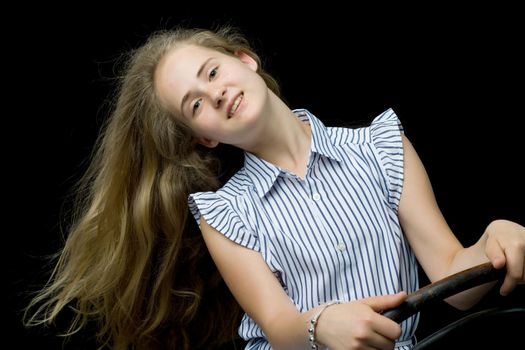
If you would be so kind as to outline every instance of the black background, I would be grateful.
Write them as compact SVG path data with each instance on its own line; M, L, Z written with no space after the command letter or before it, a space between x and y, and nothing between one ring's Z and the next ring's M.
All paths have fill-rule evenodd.
M96 8L29 8L4 14L14 20L6 32L4 43L4 114L3 118L4 200L4 253L7 276L7 297L3 299L7 325L4 341L14 343L16 348L61 348L61 341L44 330L25 331L21 324L19 311L27 301L27 294L44 281L49 268L42 257L55 252L61 244L60 210L69 189L82 173L99 128L105 117L103 104L110 90L114 64L120 52L137 46L153 30L181 24L200 27L229 23L241 28L264 59L267 70L279 79L285 97L291 108L307 108L328 125L357 121L365 123L389 107L394 108L427 169L439 204L451 228L465 246L474 243L491 219L506 218L525 224L525 191L523 187L524 68L523 39L524 25L513 8L478 7L466 9L407 9L404 15L378 8L368 12L332 7L310 11L282 13L280 7L260 9L267 5L254 3L241 5L243 11L224 10L225 4L216 3L191 10L165 6L156 14L146 15L138 9L134 14L110 14ZM419 332L420 337L462 314L441 303L422 316ZM505 300L493 292L477 307L523 303L525 293L522 285ZM80 336L68 348L92 348Z

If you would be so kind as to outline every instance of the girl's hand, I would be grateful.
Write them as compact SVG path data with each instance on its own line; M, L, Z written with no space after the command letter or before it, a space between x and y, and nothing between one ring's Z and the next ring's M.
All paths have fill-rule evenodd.
M394 349L395 340L401 335L401 328L399 324L380 314L381 311L395 307L402 303L406 298L407 294L403 292L393 295L372 297L342 304L338 304L329 307L320 315L316 329L316 336L318 343L324 345L333 350L364 349L372 348L377 349Z
M507 271L506 276L500 290L500 295L508 295L514 289L516 285L525 283L525 227L513 222L505 220L497 220L490 223L486 229L487 239L485 245L485 253L495 268L499 269L506 266Z

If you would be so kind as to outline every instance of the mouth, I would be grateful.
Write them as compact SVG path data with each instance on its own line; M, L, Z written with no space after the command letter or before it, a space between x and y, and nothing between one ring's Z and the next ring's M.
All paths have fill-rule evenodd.
M244 96L243 93L240 93L231 103L229 107L228 115L228 119L233 117L238 109L242 101Z

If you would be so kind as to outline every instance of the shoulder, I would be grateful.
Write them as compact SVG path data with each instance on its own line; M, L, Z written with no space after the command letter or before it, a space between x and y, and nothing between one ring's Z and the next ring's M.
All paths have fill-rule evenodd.
M342 146L350 144L360 144L364 143L369 142L369 138L367 135L367 128L363 127L355 128L341 126L339 127L327 127L327 133L332 143L337 146Z
M224 184L221 188L216 191L216 194L226 199L233 199L233 198L249 196L253 189L253 184L250 178L247 173L246 169L243 167Z
M399 119L393 109L388 109L365 122L355 122L356 125L350 126L328 127L327 132L334 145L359 144L374 143L374 139L380 138L384 132L395 131L402 132L403 128Z
M190 210L195 214L197 221L205 208L208 211L216 210L220 207L228 208L228 211L243 212L246 207L246 203L249 203L249 198L253 192L253 185L244 168L242 168L225 183L222 187L215 191L196 192L189 195L189 204Z

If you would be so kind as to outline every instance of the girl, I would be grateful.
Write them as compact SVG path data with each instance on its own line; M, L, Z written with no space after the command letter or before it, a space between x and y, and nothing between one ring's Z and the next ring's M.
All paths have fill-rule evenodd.
M112 115L99 139L96 155L79 188L78 212L50 282L29 306L37 308L28 321L29 325L52 322L68 304L76 310L69 334L83 328L91 318L98 321L100 342L116 348L210 348L232 337L230 330L240 322L239 333L250 349L303 349L410 348L418 319L416 315L399 325L379 313L400 304L408 294L418 288L416 257L432 281L488 260L497 268L507 267L507 274L500 293L507 294L524 279L525 227L505 220L492 221L476 244L464 249L446 224L436 204L426 173L393 110L384 111L365 129L328 128L306 109L291 110L280 98L277 83L261 69L261 62L242 36L228 27L215 31L182 29L157 33L131 55L123 75ZM482 286L447 299L455 307L469 308L491 287ZM212 158L218 154L230 158L233 149L244 150L244 162L227 182L221 181L233 173ZM236 300L246 313L239 320ZM235 300L230 297L220 277L224 279ZM213 269L207 250L221 274Z

